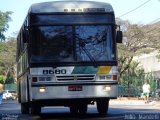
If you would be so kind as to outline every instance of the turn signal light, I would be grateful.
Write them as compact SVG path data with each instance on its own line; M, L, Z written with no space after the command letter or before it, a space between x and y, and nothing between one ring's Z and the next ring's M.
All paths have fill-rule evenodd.
M32 82L37 82L37 77L32 77Z
M113 75L113 80L117 80L118 79L117 75Z

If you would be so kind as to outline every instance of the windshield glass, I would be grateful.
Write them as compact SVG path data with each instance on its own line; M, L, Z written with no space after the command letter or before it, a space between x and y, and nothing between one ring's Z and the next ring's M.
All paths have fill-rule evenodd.
M31 61L36 62L43 62L47 61L52 62L90 62L108 61L115 60L115 54L113 49L115 48L113 45L113 27L114 22L113 18L113 14L62 14L58 15L48 14L49 15L43 14L35 14L31 15L31 23L30 23L32 27L31 31L32 37L32 43L31 49L32 52L31 57Z
M77 59L81 61L104 61L111 60L113 59L112 42L112 36L111 32L112 32L111 26L100 26L96 25L94 26L77 26L76 29L76 49Z
M33 34L34 37L32 51L33 49L33 58L37 60L43 61L44 60L63 61L64 60L68 61L72 61L73 57L73 31L71 26L49 26L47 27L36 27L32 30L34 31Z
M79 25L75 26L45 26L33 27L33 38L32 43L33 41L32 52L32 60L35 61L43 61L62 62L80 62L97 61L95 62L114 60L115 58L115 54L113 53L112 26L110 25Z

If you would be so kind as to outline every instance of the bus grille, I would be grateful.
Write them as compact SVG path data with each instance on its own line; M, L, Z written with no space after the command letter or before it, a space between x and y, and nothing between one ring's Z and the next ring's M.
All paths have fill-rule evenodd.
M76 80L81 81L93 81L95 77L95 75L66 75L68 76L65 75L63 76L56 76L57 81L72 81Z

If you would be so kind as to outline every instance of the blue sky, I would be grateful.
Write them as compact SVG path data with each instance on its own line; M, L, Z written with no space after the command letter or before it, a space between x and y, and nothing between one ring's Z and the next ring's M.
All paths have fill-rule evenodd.
M8 30L5 34L7 35L5 36L12 36L12 33L18 31L19 31L20 28L23 22L29 8L31 4L41 2L45 2L50 0L3 0L3 1L1 0L0 9L0 11L4 12L7 11L12 11L13 13L11 16L12 20L13 21L9 22L9 26L10 26ZM131 23L142 24L148 24L155 20L158 21L160 21L159 17L160 19L160 0L150 0L149 2L132 12L121 17L121 19L125 20L129 20ZM147 1L148 0L97 0L98 1L106 2L110 3L113 7L115 12L116 17L118 17L134 9L140 5ZM96 1L96 0L92 0L92 1ZM55 0L57 1L59 0Z

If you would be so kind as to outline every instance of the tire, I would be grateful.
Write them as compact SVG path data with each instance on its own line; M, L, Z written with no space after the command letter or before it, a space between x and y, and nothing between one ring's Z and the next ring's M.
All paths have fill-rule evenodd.
M25 103L21 103L21 113L24 114L29 114L29 107L30 109L29 104Z
M74 106L70 106L70 113L73 114L77 114L78 112L78 106L72 105Z
M34 115L39 115L41 111L41 107L37 105L32 105L31 110L31 114Z
M109 99L100 99L102 100L98 100L96 101L97 105L97 110L99 113L99 114L103 115L107 114L108 110L109 103Z
M18 81L17 86L18 84L17 89L18 87L17 93L18 91L17 96L18 102L21 103L21 93L20 86L20 82L18 80L17 83Z
M82 104L84 105L80 105L79 108L79 113L82 114L86 114L87 112L87 106L88 108L87 104Z

